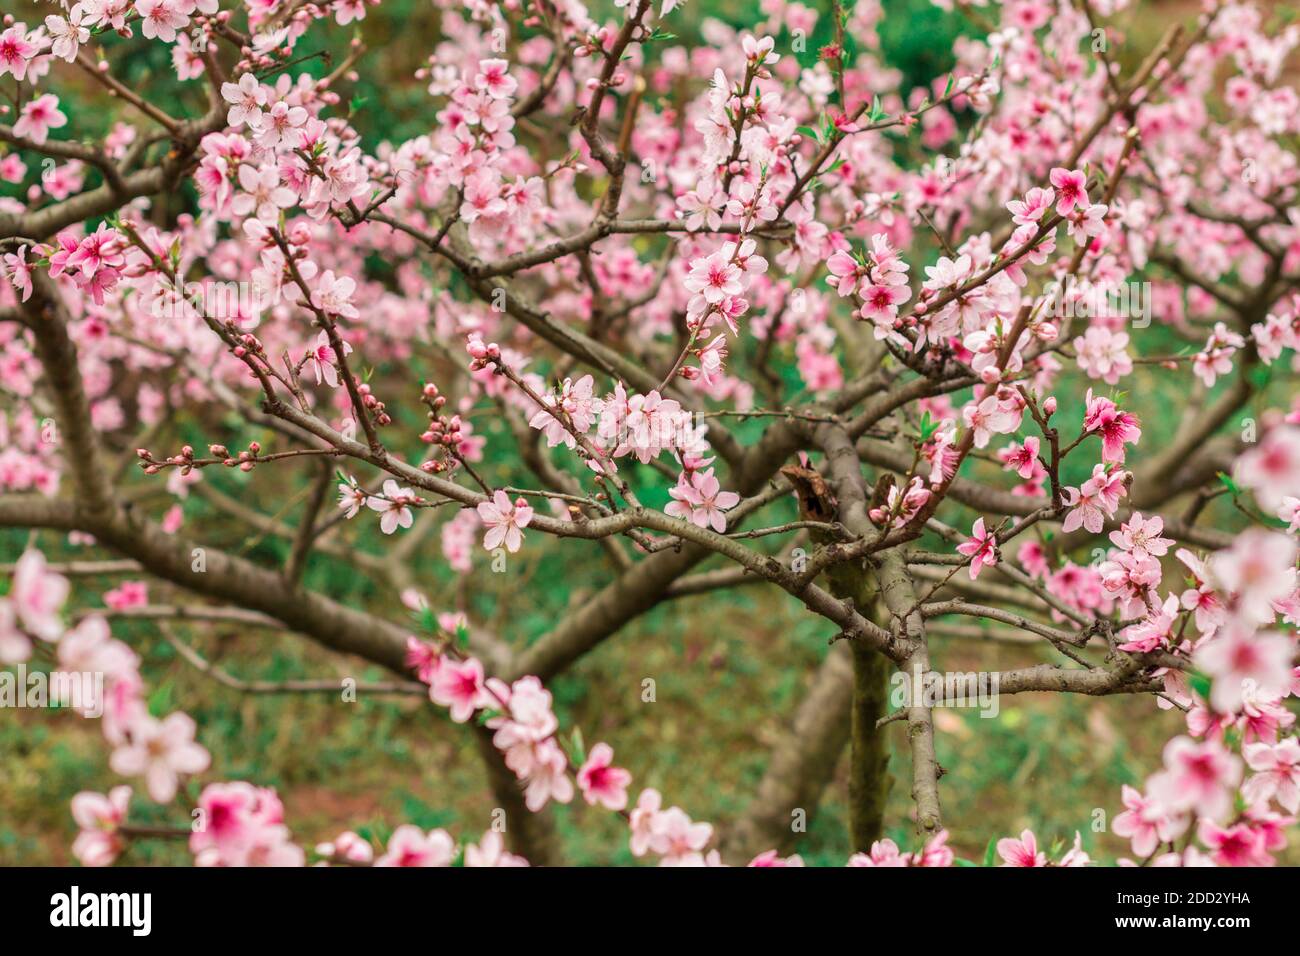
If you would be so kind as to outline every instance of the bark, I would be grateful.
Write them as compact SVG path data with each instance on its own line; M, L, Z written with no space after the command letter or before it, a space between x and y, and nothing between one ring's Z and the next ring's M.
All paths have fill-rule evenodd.
M865 852L882 836L884 813L891 782L888 767L889 756L886 728L877 725L887 712L887 683L892 663L883 654L857 641L851 641L852 682L849 709L850 755L849 799L849 827L854 849ZM782 471L791 481L799 500L801 519L824 521L858 522L860 507L857 484L844 481L836 484L845 500L838 501L820 475L806 468L787 468ZM845 562L834 566L827 572L829 588L834 597L851 602L859 612L873 619L880 603L874 577L863 562Z
M791 727L773 747L768 766L745 813L728 830L723 848L724 856L732 864L743 865L762 852L774 848L784 855L792 850L799 834L793 827L795 810L803 810L810 819L838 763L850 736L849 713L853 695L854 673L849 642L837 642L816 672L811 688L796 710Z
M892 781L888 770L889 756L886 728L877 724L888 713L888 680L893 665L884 655L856 641L847 641L852 647L852 691L850 711L850 730L849 827L854 849L865 853L882 836L885 807ZM878 605L875 587L866 570L855 564L845 564L829 575L832 593L841 598L851 598L859 609L873 619L879 618L874 612Z

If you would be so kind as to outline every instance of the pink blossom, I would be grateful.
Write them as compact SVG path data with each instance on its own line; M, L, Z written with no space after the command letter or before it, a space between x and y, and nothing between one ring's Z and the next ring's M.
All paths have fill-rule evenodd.
M40 51L40 46L28 36L25 25L21 23L15 23L0 33L0 78L11 72L17 81L24 80L30 63ZM15 128L17 135L27 135L20 133Z
M1229 812L1232 802L1232 794L1242 777L1241 761L1214 741L1197 742L1186 736L1178 736L1169 741L1164 750L1165 771L1151 779L1150 786L1159 799L1176 810L1190 810L1203 817L1220 820Z
M374 852L369 842L351 830L342 833L331 842L318 844L315 848L315 852L319 855L326 858L337 858L363 864L372 863L374 856Z
M691 264L691 271L683 283L687 289L702 296L707 303L717 306L725 297L738 295L744 290L740 280L741 270L719 251L707 257L694 260Z
M1234 713L1240 708L1245 689L1258 688L1266 692L1281 693L1290 682L1291 662L1296 650L1295 641L1284 635L1233 624L1198 646L1193 658L1196 666L1213 679L1209 702L1219 713Z
M267 102L267 94L253 73L243 73L237 83L227 82L222 84L221 91L222 98L231 105L227 114L227 121L230 126L238 127L245 124L251 129L261 128L263 114L262 108Z
M958 545L956 551L970 558L970 578L976 580L982 566L995 566L998 562L996 536L991 532L986 532L983 516L973 524L971 539Z
M1261 506L1270 510L1276 510L1286 496L1300 497L1300 429L1292 426L1278 426L1267 431L1258 444L1247 449L1236 462L1235 477L1242 486L1253 490Z
M467 721L476 709L489 705L494 701L484 688L484 671L481 663L477 659L469 658L460 663L443 659L432 675L429 696L434 703L449 708L451 719L461 723Z
M23 105L20 117L13 127L13 135L26 138L38 145L44 144L48 137L49 130L61 128L67 124L67 116L59 110L59 98L52 94L45 94ZM0 50L4 42L0 39Z
M1020 420L1020 415L1007 409L996 395L991 395L984 398L977 403L973 401L963 408L963 420L967 427L973 429L975 448L986 448L992 434L1009 432L1016 428Z
M1150 557L1159 557L1165 555L1168 549L1174 542L1161 536L1164 525L1164 519L1158 515L1144 519L1141 513L1135 511L1130 516L1129 520L1121 525L1119 529L1110 533L1110 540L1118 547L1137 556Z
M726 530L725 511L736 506L741 499L736 492L720 491L720 485L711 468L706 471L680 475L677 485L668 490L674 500L665 507L666 514L688 520L700 528L710 527L719 534Z
M111 865L125 848L126 842L118 829L126 820L131 792L130 786L120 785L110 790L107 796L99 793L84 791L75 795L71 802L71 813L80 830L72 846L72 853L83 866L100 867Z
M141 32L147 38L156 38L164 42L171 42L175 40L179 29L183 29L189 22L189 16L181 12L181 6L178 0L135 0L135 8L141 19Z
M853 855L846 864L851 867L904 867L909 865L909 855L901 854L897 845L891 839L883 839L872 843L869 854L859 853Z
M69 582L62 576L48 571L44 555L39 551L32 549L23 553L16 565L8 598L18 620L29 633L48 641L56 641L63 632L63 625L59 615L70 589Z
M515 91L518 85L516 80L508 74L509 62L503 59L485 59L478 62L478 72L475 76L474 81L477 88L484 90L493 98L502 99L510 97Z
M654 823L660 812L662 798L657 790L649 788L642 791L629 816L629 825L631 830L630 847L632 854L637 857L644 856L652 847L654 836Z
M366 503L371 510L381 513L380 527L383 534L392 534L399 528L410 528L413 523L413 512L410 505L419 499L411 489L399 486L395 480L389 479L384 482L382 495L368 497Z
M595 745L591 750L586 761L577 772L577 782L587 803L593 805L598 803L613 811L622 811L628 803L627 787L633 778L627 770L612 766L613 750L608 744L602 742Z
M1130 839L1133 851L1139 857L1149 857L1160 844L1173 842L1186 828L1187 822L1158 801L1144 795L1131 786L1123 785L1122 798L1126 810L1116 816L1112 822L1112 830L1116 835Z
M1095 432L1101 436L1103 443L1102 461L1106 463L1123 463L1125 456L1124 444L1136 444L1141 436L1138 419L1130 413L1120 411L1110 399L1094 397L1090 388L1086 398L1087 405L1083 426L1085 432Z
M1248 623L1263 624L1273 621L1274 616L1273 602L1283 600L1293 593L1296 587L1296 573L1297 545L1293 538L1261 528L1251 528L1238 535L1230 548L1216 553L1210 561L1210 570L1220 592L1232 595L1232 610Z
M454 857L454 843L446 831L439 829L431 830L427 834L418 827L410 824L403 824L394 830L388 842L385 853L373 862L376 867L450 867Z
M1242 752L1248 766L1254 773L1242 787L1242 795L1251 803L1261 803L1273 800L1290 813L1294 814L1300 811L1300 740L1293 736L1276 743L1259 742L1245 745Z
M1004 838L998 841L996 849L999 855L1004 861L1003 866L1010 867L1043 867L1048 865L1046 855L1039 851L1036 838L1031 830L1025 829L1018 838Z
M194 741L195 723L187 714L176 712L161 721L149 716L142 716L127 728L128 740L112 752L109 764L115 772L124 776L143 776L149 796L157 803L169 803L176 795L179 775L200 773L208 767L210 760L208 752Z
M124 581L119 587L104 593L105 604L109 609L121 610L148 605L147 584L143 581Z
M504 840L499 832L492 830L485 833L478 844L468 844L465 849L464 862L465 867L525 867L529 865L527 860L520 856L507 852L504 847Z
M1063 530L1068 534L1081 526L1095 534L1101 533L1106 518L1110 517L1118 507L1119 498L1126 493L1124 482L1128 474L1120 470L1108 472L1105 465L1099 464L1094 467L1093 475L1078 488L1070 487L1065 488L1065 503L1071 506L1071 511L1067 514L1063 523Z
M340 382L337 365L337 356L331 345L328 332L323 330L318 334L314 347L304 355L304 366L313 372L318 385L325 384L332 388L337 388ZM351 346L343 340L343 355L351 354Z
M1062 216L1069 216L1078 205L1087 204L1086 177L1081 170L1067 170L1061 167L1054 167L1050 172L1049 179L1056 192L1056 212Z
M1116 385L1121 377L1132 373L1132 361L1126 350L1129 340L1127 333L1115 333L1103 326L1093 325L1088 328L1084 335L1075 339L1074 346L1079 367L1092 378L1100 378L1108 384Z
M1220 827L1211 820L1202 820L1198 828L1198 837L1211 852L1215 862L1222 866L1268 866L1274 862L1266 851L1264 834L1255 830L1246 823L1238 823L1227 828Z
M483 542L484 548L490 551L504 544L509 553L516 553L521 546L523 539L522 531L532 520L534 511L521 496L512 504L504 491L496 490L491 501L480 502L475 509L487 530Z

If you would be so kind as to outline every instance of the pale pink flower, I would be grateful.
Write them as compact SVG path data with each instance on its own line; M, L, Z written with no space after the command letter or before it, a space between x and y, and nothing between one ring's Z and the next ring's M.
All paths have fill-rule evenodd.
M464 862L465 867L528 867L528 861L522 857L505 851L503 838L499 832L492 830L485 832L479 844L468 844L465 849Z
M963 408L963 420L966 426L974 431L974 447L981 448L986 447L992 435L1007 433L1016 428L1020 420L1020 415L1007 409L995 395L989 395L978 402L972 401Z
M1054 167L1050 172L1049 179L1056 192L1056 212L1062 216L1068 216L1078 206L1087 204L1086 177L1082 171L1065 169L1061 167Z
M712 837L713 829L709 823L696 823L679 807L674 806L658 814L654 822L651 849L662 857L660 865L698 865L702 860L702 851Z
M490 705L494 701L484 688L484 671L482 665L477 659L469 658L461 662L443 660L433 673L429 693L430 698L434 703L449 708L451 718L456 722L462 723L468 720L478 708Z
M1256 630L1233 623L1197 647L1192 659L1197 667L1213 679L1210 695L1210 703L1218 713L1233 714L1240 709L1246 690L1258 689L1266 693L1283 693L1290 682L1292 661L1296 651L1295 641L1280 633Z
M17 81L24 81L30 62L40 53L40 45L28 36L25 24L15 23L0 33L0 78L11 72Z
M385 853L373 862L376 867L449 867L454 859L454 843L449 835L442 829L431 830L427 834L418 827L410 824L404 824L395 829L388 842Z
M521 496L512 504L504 491L496 490L492 500L479 503L476 509L481 520L487 529L483 542L484 548L490 551L504 544L510 553L516 553L522 545L523 538L522 531L532 520L534 512Z
M1274 620L1273 602L1283 600L1295 592L1297 547L1295 540L1287 535L1260 528L1251 528L1237 535L1231 547L1214 554L1209 562L1211 574L1221 593L1232 597L1232 610L1247 622L1264 625Z
M399 486L395 480L387 479L383 486L383 494L379 496L370 496L366 503L371 510L381 513L380 527L383 534L392 534L398 528L410 528L413 523L413 512L410 504L419 499L412 489Z
M1245 451L1236 462L1235 479L1244 487L1251 489L1262 508L1276 510L1286 496L1300 497L1300 428L1289 426L1279 426L1268 430L1259 443Z
M972 528L972 538L958 545L956 550L971 559L969 571L972 580L976 580L982 566L995 566L997 562L997 537L991 532L986 532L984 518L980 517L975 522Z
M16 136L27 138L39 146L47 141L49 130L61 128L67 124L67 116L59 110L59 98L52 94L45 94L24 105L20 117L13 127L13 132Z
M724 250L691 262L691 270L684 282L685 287L692 292L701 295L708 304L717 305L726 297L739 295L743 290L740 268L734 264L723 254Z
M228 125L237 127L246 124L251 129L257 130L262 125L263 113L262 108L268 101L267 93L253 73L243 73L237 83L227 82L222 84L221 93L224 100L231 105L227 115Z
M323 330L318 334L314 347L304 355L304 367L313 373L317 384L325 384L332 388L337 388L340 382L337 365L337 357L332 345L327 331ZM352 352L350 344L342 340L344 356Z
M1273 859L1267 852L1265 832L1256 830L1243 821L1225 829L1210 819L1200 821L1197 832L1198 837L1211 853L1212 858L1219 866L1242 866L1251 867L1272 865Z
M179 29L183 29L189 22L189 16L181 12L181 0L135 0L135 8L141 19L141 31L145 38L156 38L164 42L171 42L175 40Z
M1091 864L1091 858L1082 847L1081 835L1077 830L1072 847L1062 856L1058 866L1069 868L1083 867Z
M909 865L909 855L901 854L897 845L890 839L886 838L872 843L869 854L857 853L850 857L847 865L851 867L905 867Z
M685 473L679 476L678 484L668 491L674 500L665 506L665 513L691 522L701 528L712 527L717 533L723 533L726 528L725 511L736 506L740 500L740 496L734 492L720 490L720 484L711 469L691 473L688 479Z
M363 864L371 863L374 858L374 851L369 842L351 830L342 832L334 841L318 844L315 848L315 852L319 855L326 858L340 859Z
M478 72L475 76L474 81L476 88L486 91L493 99L504 99L510 97L517 90L518 83L509 73L509 64L507 60L501 59L485 59L478 62Z
M1095 535L1103 530L1105 519L1113 515L1118 507L1119 498L1126 493L1124 483L1128 473L1118 470L1108 472L1104 464L1096 464L1092 476L1078 488L1068 487L1064 489L1065 503L1072 508L1063 521L1063 529L1067 534L1082 526Z
M313 295L313 300L318 307L326 313L354 319L359 317L360 313L351 303L351 299L356 289L356 281L348 276L336 276L332 270L326 270L320 277Z
M662 798L658 791L650 787L642 791L629 815L630 837L630 848L633 855L639 857L650 851L653 843L655 822L661 810Z
M254 215L265 224L272 225L277 222L281 211L294 205L297 199L294 191L280 184L279 172L273 164L259 169L246 163L239 166L238 179L243 192L235 196L230 209L237 216ZM340 314L338 310L325 309ZM318 291L318 301L322 294Z
M48 571L44 555L39 551L33 549L25 552L16 564L8 599L18 620L29 633L48 641L57 641L64 629L59 614L68 596L70 585L66 578Z
M1208 740L1198 742L1187 736L1178 736L1169 741L1164 748L1165 771L1154 776L1149 782L1149 790L1159 800L1177 811L1189 810L1200 816L1216 820L1224 818L1231 810L1233 794L1242 777L1241 761L1216 741Z
M1019 838L1004 838L998 841L996 848L998 855L1004 860L1003 867L1047 867L1047 859L1045 854L1038 850L1037 840L1033 832L1027 829L1022 831Z
M188 715L177 711L161 721L143 714L127 728L128 740L112 752L109 763L114 772L126 776L143 776L149 796L157 803L169 803L177 793L179 775L200 773L208 767L210 760L208 752L194 741L195 723Z
M1123 463L1125 456L1124 444L1136 444L1141 436L1138 419L1130 413L1119 410L1114 402L1102 397L1094 397L1090 388L1086 397L1086 410L1083 425L1084 431L1097 433L1103 440L1102 461L1106 463Z
M125 848L126 840L118 830L126 819L131 793L130 786L120 785L111 789L107 796L95 792L83 791L72 797L71 813L80 830L72 846L72 853L83 866L100 867L111 865Z
M1151 557L1162 557L1174 542L1161 536L1164 525L1164 519L1158 515L1144 519L1140 512L1133 512L1128 521L1121 525L1119 529L1110 533L1110 540L1118 547L1136 556Z
M1244 745L1242 752L1248 766L1255 772L1242 787L1242 794L1250 803L1262 803L1273 800L1290 813L1294 814L1300 811L1300 739L1292 736L1275 743L1260 742Z
M1130 839L1133 851L1139 857L1149 857L1160 844L1171 842L1186 830L1187 822L1185 818L1176 814L1157 800L1146 796L1131 786L1123 785L1122 790L1122 800L1127 810L1115 816L1112 822L1112 830L1116 835Z
M345 518L350 519L356 516L360 509L366 506L369 497L352 479L345 482L341 482L337 485L338 497L338 506L344 513Z
M1074 340L1076 359L1081 370L1090 377L1099 378L1111 385L1117 384L1122 377L1132 373L1132 361L1127 351L1130 336L1122 332L1116 333L1103 326L1093 325L1088 328L1084 335Z
M89 41L89 30L82 25L84 12L81 4L74 4L66 20L63 16L49 15L44 19L46 30L53 40L51 54L71 63L75 60L79 46Z
M613 750L608 744L601 742L592 747L586 761L577 772L577 782L587 803L591 805L600 804L613 811L622 811L628 803L627 787L632 779L631 773L622 768L612 766Z

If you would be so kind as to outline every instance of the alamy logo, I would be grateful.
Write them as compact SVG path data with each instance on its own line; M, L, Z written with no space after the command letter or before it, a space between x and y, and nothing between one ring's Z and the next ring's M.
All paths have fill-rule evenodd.
M151 931L151 893L81 893L75 884L68 893L58 893L51 897L50 925L56 927L131 927L134 937L148 936Z
M981 717L992 718L999 714L999 674L995 672L900 672L891 675L891 704L896 710L912 706L937 707L960 707L979 708Z
M1120 319L1130 321L1135 328L1146 328L1150 323L1152 315L1152 299L1151 282L1122 282L1112 286L1098 285L1078 281L1067 275L1065 282L1051 281L1043 288L1047 301L1047 313L1058 318L1087 318Z
M48 673L38 670L29 671L24 664L17 664L13 671L0 671L0 708L43 708L53 706L67 706L83 716L94 718L102 717L104 706L104 672L52 671Z

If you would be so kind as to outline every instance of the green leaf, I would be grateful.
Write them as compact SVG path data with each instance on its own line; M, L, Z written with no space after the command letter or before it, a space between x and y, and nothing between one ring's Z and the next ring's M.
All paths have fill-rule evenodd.
M996 844L995 838L990 838L984 855L983 866L988 867L992 867L995 858Z
M160 685L150 694L147 700L147 708L149 713L156 718L163 718L172 708L172 684L168 682Z
M1219 472L1217 476L1220 481L1228 490L1232 494L1234 498L1241 496L1241 490L1230 476L1224 472Z
M568 754L571 764L576 768L582 767L586 762L586 754L584 741L581 729L575 727L572 733L568 748Z
M939 427L939 423L933 420L928 410L923 413L920 428L920 437L922 442L928 441L937 431Z

